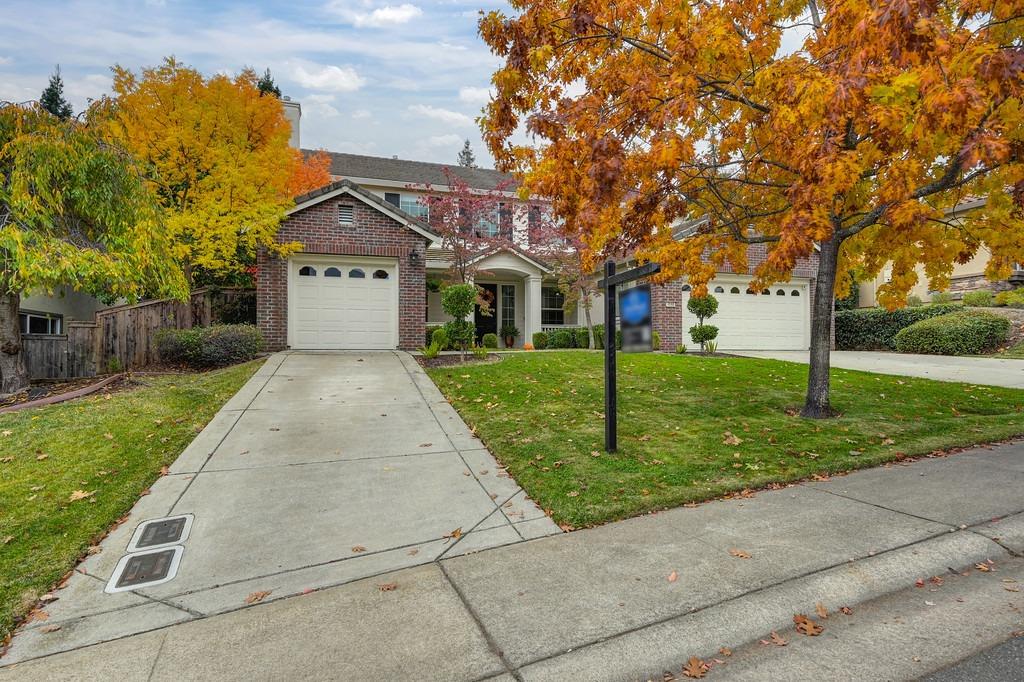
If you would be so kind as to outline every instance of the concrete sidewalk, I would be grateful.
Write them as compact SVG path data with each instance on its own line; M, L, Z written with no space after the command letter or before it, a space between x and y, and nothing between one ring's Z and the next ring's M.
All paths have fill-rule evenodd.
M832 351L830 357L831 367L894 375L917 377L941 381L988 385L1012 388L1024 388L1024 360L1019 359L942 356L869 351ZM737 355L802 363L809 363L809 351L731 351Z
M87 679L277 679L598 680L662 679L662 670L678 671L690 655L712 660L723 646L738 651L736 658L715 666L713 679L807 679L826 654L871 662L858 669L859 678L909 679L935 671L1006 639L1024 627L1024 561L1024 442L863 471L864 472L626 520L600 527L433 561L427 564L152 631L0 669L0 680ZM818 602L834 614L823 637L805 638L786 632L794 613L813 614ZM756 643L775 629L793 641L793 647L779 650ZM966 568L969 573L942 587L928 579ZM825 676L855 676L837 665ZM835 614L841 606L852 607L852 617ZM947 637L935 637L935 628L944 626ZM978 562L992 570L971 569Z

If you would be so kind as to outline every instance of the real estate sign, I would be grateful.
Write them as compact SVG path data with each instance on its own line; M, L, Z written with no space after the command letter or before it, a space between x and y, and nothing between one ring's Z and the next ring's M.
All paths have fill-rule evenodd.
M649 352L653 350L653 341L651 307L651 288L649 284L642 284L619 292L620 323L622 336L622 352Z

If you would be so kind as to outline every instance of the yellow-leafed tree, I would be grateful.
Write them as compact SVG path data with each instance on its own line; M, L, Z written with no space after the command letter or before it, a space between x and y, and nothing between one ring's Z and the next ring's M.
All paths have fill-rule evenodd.
M248 69L233 78L221 74L208 78L170 57L157 67L143 69L140 75L117 65L114 69L113 98L105 102L108 139L129 151L138 159L167 214L167 225L176 257L193 284L200 274L216 277L235 274L253 262L257 247L263 246L284 254L294 247L276 243L275 236L286 210L293 205L293 190L308 190L330 182L322 159L315 157L308 161L289 145L290 128L279 99L260 95L257 73Z

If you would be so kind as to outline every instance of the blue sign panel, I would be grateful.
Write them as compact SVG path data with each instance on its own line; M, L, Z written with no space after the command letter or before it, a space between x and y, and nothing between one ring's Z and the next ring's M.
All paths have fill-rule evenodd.
M619 297L620 322L622 334L622 351L627 352L649 352L653 350L652 343L653 339L651 313L651 292L650 285L639 285L620 292Z

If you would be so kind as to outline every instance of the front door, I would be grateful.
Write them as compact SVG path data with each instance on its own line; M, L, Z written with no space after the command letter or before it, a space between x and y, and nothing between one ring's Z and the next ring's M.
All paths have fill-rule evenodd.
M476 329L476 340L479 345L484 335L490 333L497 334L498 327L497 310L497 284L477 284L482 291L482 295L488 303L489 309L489 314L485 315L482 313L479 304L475 309L474 321Z

